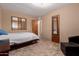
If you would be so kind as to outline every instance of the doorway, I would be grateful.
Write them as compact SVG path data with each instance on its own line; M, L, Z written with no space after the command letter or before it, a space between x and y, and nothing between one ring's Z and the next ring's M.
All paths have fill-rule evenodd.
M60 18L59 20L59 15L55 16L53 16L52 19L52 41L58 43L60 42L60 36L59 27L60 23L59 25Z
M38 35L38 20L32 20L32 32Z

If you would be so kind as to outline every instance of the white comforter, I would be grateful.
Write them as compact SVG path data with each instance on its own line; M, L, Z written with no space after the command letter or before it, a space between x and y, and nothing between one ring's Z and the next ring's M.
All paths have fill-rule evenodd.
M36 39L39 39L39 37L33 33L27 32L23 32L19 33L9 33L9 34L2 37L6 37L9 38L11 44L13 42L16 43L20 43L25 42Z

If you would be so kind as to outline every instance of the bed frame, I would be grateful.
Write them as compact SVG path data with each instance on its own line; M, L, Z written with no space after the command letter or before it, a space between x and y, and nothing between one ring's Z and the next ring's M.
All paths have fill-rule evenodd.
M22 43L18 44L19 43L15 43L12 45L10 45L10 51L20 48L30 45L37 43L39 39L35 39L33 40Z

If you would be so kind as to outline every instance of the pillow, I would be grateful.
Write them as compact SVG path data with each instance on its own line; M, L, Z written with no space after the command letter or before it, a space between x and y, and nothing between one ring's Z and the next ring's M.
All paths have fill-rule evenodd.
M4 31L6 30L0 29L0 35L8 35L8 32Z

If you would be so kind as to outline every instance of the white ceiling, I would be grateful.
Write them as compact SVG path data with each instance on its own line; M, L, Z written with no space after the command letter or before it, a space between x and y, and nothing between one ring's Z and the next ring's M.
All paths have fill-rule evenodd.
M51 6L47 7L48 8L43 8L35 6L31 3L0 3L0 6L4 9L6 9L18 12L24 13L31 16L42 16L48 13L49 12L62 7L65 6L70 5L67 3L51 3Z

